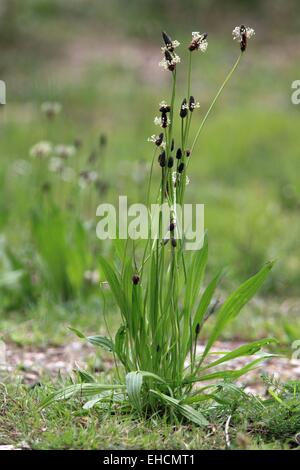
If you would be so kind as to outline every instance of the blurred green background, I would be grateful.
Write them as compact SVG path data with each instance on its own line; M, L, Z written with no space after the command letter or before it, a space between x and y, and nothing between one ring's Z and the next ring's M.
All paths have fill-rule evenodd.
M209 232L211 274L220 267L228 268L223 290L227 291L255 272L268 259L277 259L276 266L259 300L255 301L231 333L241 338L274 333L286 341L299 338L300 226L300 164L299 107L291 104L291 83L299 77L299 48L300 4L295 0L252 1L180 0L71 0L0 0L0 77L7 85L7 104L0 108L0 320L2 334L19 341L56 342L65 335L65 324L76 324L92 330L101 324L101 296L87 273L98 272L97 253L111 255L109 243L100 243L95 236L95 209L100 202L115 202L119 194L127 194L132 203L145 199L145 183L152 150L146 138L155 132L153 121L159 102L170 95L170 75L158 68L162 29L180 41L179 93L185 90L186 68L185 45L189 43L192 31L208 31L208 53L194 57L193 93L200 102L202 116L238 54L238 45L232 41L231 29L242 23L254 28L257 36L251 42L240 67L213 112L202 135L190 166L191 182L187 191L187 199L205 203L206 226ZM78 183L48 171L48 162L32 158L29 151L36 142L45 140L57 144L75 145L77 151L68 167L75 172L97 172L97 184L88 183L78 191ZM62 112L50 120L41 111L41 103L54 101L62 104ZM183 95L178 97L178 107Z

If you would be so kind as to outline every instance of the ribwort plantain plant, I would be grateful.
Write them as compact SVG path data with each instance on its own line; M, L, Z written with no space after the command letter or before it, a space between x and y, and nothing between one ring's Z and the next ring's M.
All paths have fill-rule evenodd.
M168 204L170 211L169 238L163 233L161 213L159 218L158 237L153 242L149 236L140 256L129 250L129 243L118 239L115 243L118 267L101 257L102 273L110 288L121 315L121 324L114 338L99 336L86 337L75 329L74 332L92 344L111 352L115 358L116 380L113 384L100 384L86 372L78 371L80 382L52 394L43 405L78 394L89 399L85 405L86 409L97 404L105 407L109 403L117 406L129 404L140 413L169 413L174 419L183 418L201 425L209 424L197 405L204 401L216 399L218 381L237 379L271 355L259 354L240 369L221 368L224 364L239 357L256 355L261 348L275 340L268 338L247 344L227 353L219 353L217 360L212 358L211 350L227 325L238 315L245 304L254 296L265 280L273 264L268 263L256 274L245 282L227 298L214 316L215 323L200 354L197 347L206 321L214 309L213 298L222 274L218 272L209 283L204 282L208 253L208 241L205 235L202 247L196 251L186 251L185 240L178 232L176 204L184 205L188 169L203 127L218 98L234 72L246 50L248 40L254 33L253 29L242 26L234 29L233 34L240 44L239 56L222 84L201 122L195 135L191 138L191 124L199 104L192 94L192 63L197 52L204 53L207 48L207 33L193 32L188 48L188 67L186 96L182 97L179 109L175 108L177 88L177 68L181 61L176 52L180 42L172 40L168 34L163 32L162 60L159 65L170 74L172 82L170 101L162 101L159 106L159 115L153 122L161 128L159 133L148 139L154 146L147 197L147 207L150 208L152 178L157 159L161 177L157 199L161 205ZM178 140L175 126L179 124Z

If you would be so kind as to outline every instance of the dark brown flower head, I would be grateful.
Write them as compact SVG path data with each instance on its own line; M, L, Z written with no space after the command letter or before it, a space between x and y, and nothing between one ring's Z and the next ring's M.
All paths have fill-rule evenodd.
M163 102L160 103L160 106L159 111L163 113L169 113L171 111L171 107L167 103L163 101Z
M178 167L178 173L180 173L181 174L184 170L185 166L183 162L181 162Z
M167 50L171 52L172 53L174 53L174 49L178 47L181 44L176 40L172 40L170 36L165 32L163 30L162 35L165 46L161 47L163 52Z
M174 164L174 160L172 156L171 155L168 159L168 168L172 168Z
M140 277L136 274L132 276L132 281L134 285L135 285L139 284L140 280Z
M191 152L188 148L186 151L186 156L189 157L191 153Z
M208 45L207 40L207 33L202 33L202 34L198 32L193 32L192 35L192 40L189 46L189 51L200 50L201 52L205 52L207 48Z
M174 238L172 238L171 241L172 246L174 249L177 245L177 240Z
M172 232L175 230L175 221L172 221L170 222L169 231Z
M179 161L182 157L182 152L181 148L178 148L176 153L176 157Z
M188 108L187 102L186 98L184 98L181 105L180 112L180 116L181 118L185 118L187 116Z
M161 127L163 128L167 128L168 124L168 120L167 115L165 112L162 112L161 119Z
M162 168L166 166L166 154L164 150L159 156L158 159L159 163Z
M178 46L180 44L176 41L173 41L171 47L166 46L161 48L162 49L164 56L163 60L159 62L159 66L166 70L174 71L176 67L176 66L180 61L180 57L174 52L174 48Z
M246 29L244 25L241 25L240 27L241 43L241 50L244 51L246 50L247 44L247 38Z
M255 35L255 31L251 28L244 25L240 25L235 28L234 29L232 33L233 35L233 39L238 41L240 44L240 48L242 52L246 52L245 51L247 47L248 41L251 37Z
M168 34L164 31L163 30L162 35L166 48L172 52L174 50L172 40Z
M159 147L162 144L164 135L162 134L164 133L160 133L158 137L157 135L155 142L155 145Z
M165 54L165 58L168 68L170 71L174 71L176 67L176 63L173 60L173 58L171 54L167 49L164 54Z
M192 113L194 111L195 105L196 101L195 103L195 98L192 96L190 96L189 101L189 109Z

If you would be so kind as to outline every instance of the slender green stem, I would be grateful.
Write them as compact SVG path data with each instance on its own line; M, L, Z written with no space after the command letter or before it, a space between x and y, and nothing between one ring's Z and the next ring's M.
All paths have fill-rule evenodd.
M170 108L171 106L170 114L170 118L169 135L169 139L166 151L167 155L168 156L169 156L172 142L173 121L174 119L174 107L176 88L176 68L175 70L172 74L173 80L173 86L172 90L171 103Z
M188 73L188 79L187 96L187 100L189 100L190 95L191 83L191 79L192 61L192 53L190 50L189 54L189 58Z
M191 147L191 155L193 151L198 139L201 132L204 126L209 115L218 99L226 85L229 81L238 66L242 56L242 52L241 52L238 58L219 89L208 110L205 115L201 123Z

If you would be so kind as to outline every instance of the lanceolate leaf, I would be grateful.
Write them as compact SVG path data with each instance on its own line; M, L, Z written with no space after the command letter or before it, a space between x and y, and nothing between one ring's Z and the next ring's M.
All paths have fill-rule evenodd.
M109 338L104 336L96 335L98 336L89 336L86 338L89 343L95 346L98 346L102 348L107 351L114 351L114 345L113 341Z
M207 236L205 236L204 241L203 247L193 255L193 259L190 268L188 272L188 279L186 292L185 297L185 311L190 315L191 315L194 304L200 289L204 274L206 266L208 255L208 245Z
M209 338L203 354L201 362L204 360L213 344L222 332L225 326L238 315L242 308L257 292L264 282L273 266L273 262L269 262L255 275L242 284L235 292L233 292L221 307L217 316L215 326Z
M60 390L52 394L43 401L40 408L44 408L48 406L53 402L61 400L68 399L76 395L79 395L84 398L94 396L106 390L117 390L126 389L125 385L119 384L108 384L86 383L77 384L71 385Z
M243 357L256 354L263 346L273 343L278 342L272 338L267 338L260 340L254 342L243 345L233 351L226 354L217 360L212 362L201 368L202 371L216 366L225 362L230 361L239 357Z
M143 376L137 371L133 372L131 372L126 375L126 384L127 392L129 400L134 407L139 411L141 411L142 407L141 393L143 382Z
M93 336L86 336L80 331L74 328L70 327L69 328L70 330L76 334L79 338L87 340L90 344L101 347L107 351L114 351L115 347L113 342L110 338L103 336L99 335Z
M122 314L127 318L128 318L129 311L128 307L124 293L122 289L121 283L115 271L106 260L102 257L99 258L101 267L113 293L115 299L120 309Z
M214 293L219 282L221 277L221 273L219 273L214 277L205 290L202 296L195 314L193 325L193 335L197 327L196 326L197 324L201 325L202 323L208 308L210 304Z
M176 411L190 421L194 422L200 426L207 426L209 423L203 415L202 413L190 406L185 404L181 404L180 401L174 398L155 390L150 390L151 393L157 396L164 402L168 404L173 407Z
M77 329L72 327L68 327L68 329L74 333L80 338L82 339L86 339L86 337L82 332Z
M200 375L199 377L194 377L186 378L185 381L187 383L212 380L219 379L226 379L235 380L241 376L245 374L254 368L260 363L266 360L277 356L273 354L265 354L260 356L246 365L240 369L219 371L204 375Z

